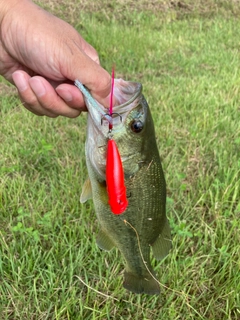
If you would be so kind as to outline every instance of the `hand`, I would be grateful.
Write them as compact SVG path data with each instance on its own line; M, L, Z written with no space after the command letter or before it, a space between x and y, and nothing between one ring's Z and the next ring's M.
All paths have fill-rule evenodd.
M75 29L65 22L42 9L28 0L3 0L0 5L0 74L17 87L19 95L25 107L37 115L46 115L50 117L56 117L59 115L70 117L76 117L86 108L83 97L79 90L74 86L73 81L77 79L81 81L91 92L95 99L102 104L107 106L111 80L110 76L99 64L99 60L98 55L94 48L85 41L78 33Z

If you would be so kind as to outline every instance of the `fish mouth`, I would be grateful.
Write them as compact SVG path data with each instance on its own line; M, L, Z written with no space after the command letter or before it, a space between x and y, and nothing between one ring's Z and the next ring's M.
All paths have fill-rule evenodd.
M91 95L89 91L76 79L75 84L80 90L84 96L85 101L89 114L92 123L100 134L108 138L109 130L109 122L113 123L113 128L118 130L122 128L121 124L124 124L126 118L128 114L136 104L140 95L142 91L142 87L141 83L128 81L124 81L123 79L114 79L114 94L115 104L113 107L113 113L111 116L109 113L109 108L106 108L95 100Z
M116 79L115 82L114 93L114 97L117 102L116 105L113 110L115 112L125 112L125 108L128 107L131 103L135 101L137 97L141 94L142 90L142 86L141 83L128 81L125 81L121 79Z
M88 111L87 138L85 146L85 151L89 161L95 170L100 180L105 180L106 160L106 155L107 141L110 139L115 139L124 133L126 129L125 126L129 113L138 105L142 98L142 87L141 83L121 80L123 79L115 79L114 93L113 93L115 102L113 108L111 116L109 110L109 109L100 104L93 98L88 90L76 79L75 84L83 94ZM121 153L122 164L126 164L135 156L134 155ZM110 129L110 124L111 122L112 128Z

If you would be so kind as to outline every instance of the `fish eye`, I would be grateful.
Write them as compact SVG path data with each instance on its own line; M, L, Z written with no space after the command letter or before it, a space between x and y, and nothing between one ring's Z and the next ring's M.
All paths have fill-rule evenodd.
M144 126L142 122L139 120L134 120L130 123L130 127L133 132L138 133L142 131Z

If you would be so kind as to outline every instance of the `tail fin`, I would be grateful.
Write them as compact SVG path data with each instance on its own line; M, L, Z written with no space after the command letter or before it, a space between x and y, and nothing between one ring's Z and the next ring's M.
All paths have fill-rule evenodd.
M143 293L151 295L160 294L160 288L158 283L149 273L145 276L140 277L132 273L128 272L125 271L124 276L124 282L123 284L124 288L135 293L139 294Z

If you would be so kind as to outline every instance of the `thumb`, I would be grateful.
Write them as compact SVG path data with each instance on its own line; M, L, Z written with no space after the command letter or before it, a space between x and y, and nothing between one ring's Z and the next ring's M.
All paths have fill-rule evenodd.
M105 106L109 106L109 96L111 89L111 78L109 73L105 69L101 67L98 63L99 62L97 53L93 54L94 50L90 45L88 46L92 49L90 54L86 48L88 55L81 49L75 44L73 44L77 46L73 49L71 47L71 52L75 52L67 59L65 58L68 62L65 77L73 81L79 80L82 84L88 88L94 98L101 104ZM91 57L90 59L89 54Z

